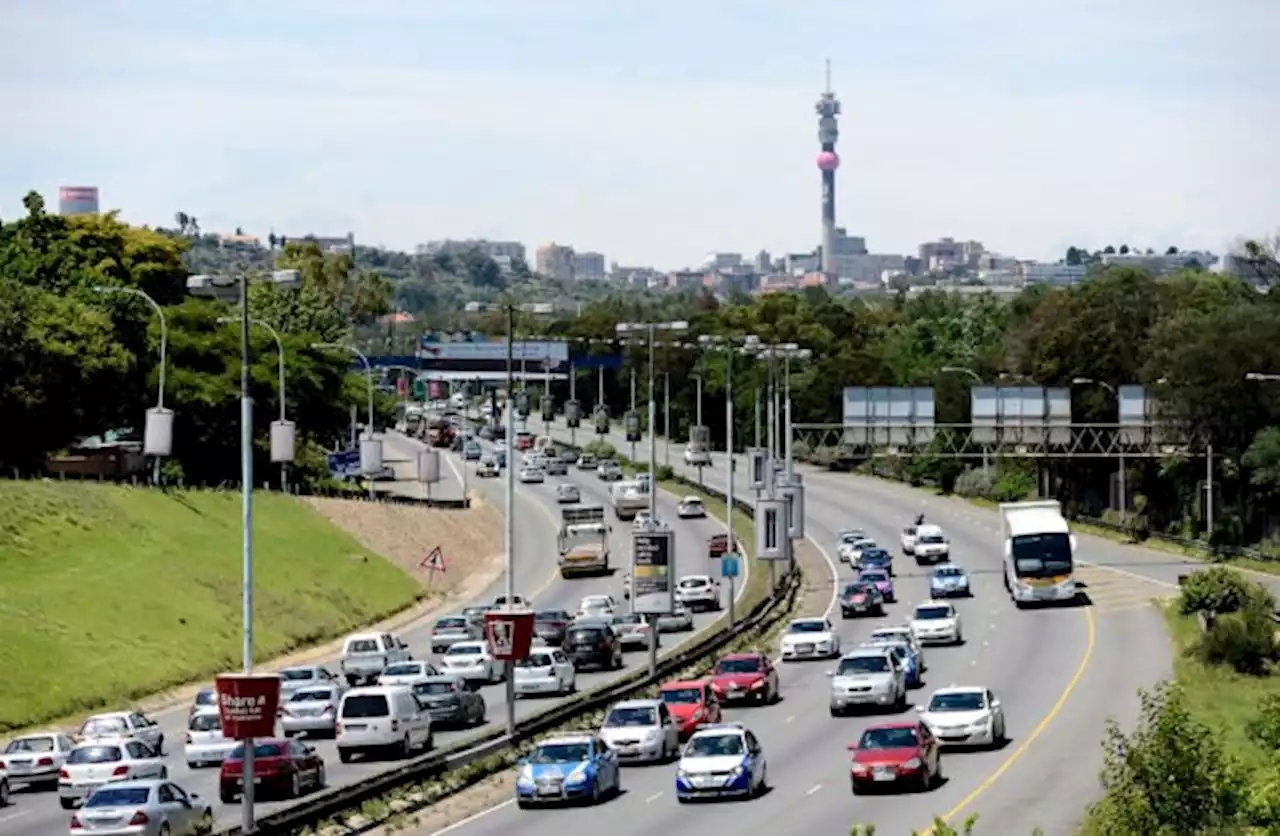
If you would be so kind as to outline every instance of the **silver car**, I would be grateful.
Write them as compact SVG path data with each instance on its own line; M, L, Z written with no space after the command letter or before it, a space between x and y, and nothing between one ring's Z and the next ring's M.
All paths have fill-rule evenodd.
M607 746L616 753L620 760L631 761L665 762L678 756L680 748L679 728L666 703L660 700L640 699L619 702L610 707L600 731L600 736Z
M297 666L282 669L279 673L281 684L279 700L283 703L297 690L315 685L326 684L338 681L337 677L324 666Z
M436 654L444 653L449 647L459 642L476 640L483 636L484 615L478 612L479 618L474 620L467 615L464 610L463 614L447 616L437 619L433 627L431 639L432 652Z
M11 787L46 785L56 789L59 773L75 743L65 734L51 732L27 735L11 740L0 757L0 775L6 775Z
M849 652L842 657L836 670L827 673L831 678L829 706L831 716L837 717L859 708L877 708L898 711L905 711L907 690L904 670L890 648L878 647L865 647Z
M649 625L639 613L625 613L612 616L610 623L624 650L648 649L650 640Z
M658 629L660 633L679 632L686 632L694 629L694 623L692 614L683 604L676 603L671 613L658 615Z
M77 836L89 832L97 836L193 836L212 833L214 822L211 806L196 794L187 792L177 785L164 780L134 780L112 784L97 790L87 799L82 809L73 814L69 831L70 836Z
M420 702L425 705L430 715L432 723L457 727L468 727L482 725L486 722L487 708L483 695L471 687L463 677L451 675L438 675L415 683L411 689Z
M168 772L163 758L138 739L119 739L108 743L93 743L78 745L70 754L59 776L58 793L61 806L65 809L71 809L103 785L147 778L167 780Z
M302 735L314 735L333 736L335 732L335 721L339 704L344 689L337 682L313 686L295 691L283 705L280 720L281 731L285 736Z
M545 470L548 475L557 476L565 476L568 472L568 463L558 456L547 457L545 464Z
M215 710L198 712L189 718L184 749L184 756L190 769L220 766L228 753L236 746L238 742L223 735L219 711Z

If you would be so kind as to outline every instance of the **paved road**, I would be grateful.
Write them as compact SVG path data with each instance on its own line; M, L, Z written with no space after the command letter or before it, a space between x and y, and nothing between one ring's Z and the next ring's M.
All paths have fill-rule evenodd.
M458 836L544 836L606 832L616 836L667 836L674 833L743 832L845 833L854 822L875 824L880 833L897 834L926 829L933 814L981 813L980 833L1019 835L1041 825L1048 836L1071 833L1087 802L1097 795L1103 725L1109 715L1127 723L1136 715L1136 689L1170 676L1170 651L1163 624L1150 599L1172 594L1177 574L1192 566L1161 554L1082 535L1082 553L1094 564L1080 569L1094 606L1022 612L1011 606L999 580L1001 546L995 513L891 483L800 468L807 481L807 533L832 555L838 528L859 525L896 553L899 529L920 511L949 531L955 560L970 568L975 598L958 602L967 640L965 646L926 650L929 672L916 700L922 703L933 688L954 684L985 684L1004 700L1011 740L1001 751L944 755L945 784L927 795L852 797L848 784L848 753L845 749L875 717L832 719L826 710L828 663L797 663L783 666L783 700L778 706L730 711L730 718L748 723L765 746L772 792L752 802L685 807L673 799L674 766L627 769L622 796L595 809L519 811L509 803L456 829ZM927 575L899 557L899 600L885 618L839 622L843 644L850 647L878 624L903 622L912 605L928 596ZM724 454L703 475L708 486L724 490ZM625 442L615 436L608 440L627 453ZM749 472L741 459L737 473ZM675 464L683 475L697 474Z
M552 477L544 485L522 486L517 491L518 526L515 553L517 589L539 607L575 610L582 596L610 592L621 601L622 569L612 577L564 580L558 575L555 542L560 512L555 504L555 485L560 479ZM218 800L217 769L190 770L183 757L186 706L154 714L164 729L169 775L184 788L214 802L219 827L238 822L238 806L223 806ZM0 812L0 831L7 836L45 836L66 831L70 814L60 808L55 793L26 791L14 794L14 805ZM317 750L325 757L329 786L345 785L395 765L383 762L339 763L332 741L316 741ZM676 527L678 542L702 542L719 528L712 520L680 522ZM606 502L608 492L594 476L572 472L569 479L581 486L584 504ZM426 623L401 632L416 658L430 658L430 625ZM386 440L387 458L412 461L420 442L390 433ZM484 689L490 723L504 723L506 709L502 684ZM503 482L495 479L476 480L472 463L469 483L499 508L503 507ZM615 525L611 543L617 566L629 564L630 548L629 529ZM665 636L664 652L669 652L719 616L707 614L696 617L694 633ZM517 716L524 716L552 706L557 700L521 700L517 705ZM579 689L596 687L619 674L591 673L578 676ZM659 499L660 514L675 520L675 501L663 493ZM436 736L437 746L476 732L440 732ZM627 654L627 671L646 664L643 651ZM475 603L488 603L502 591L502 580L483 593ZM462 463L450 454L446 468L457 482ZM289 803L268 802L258 805L262 816ZM400 473L401 463L396 464L398 475L411 477L413 472ZM336 658L324 662L336 667Z

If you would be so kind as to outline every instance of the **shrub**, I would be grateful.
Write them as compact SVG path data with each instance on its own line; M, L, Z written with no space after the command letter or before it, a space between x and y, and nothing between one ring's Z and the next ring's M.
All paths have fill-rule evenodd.
M601 439L597 439L590 442L581 448L583 452L601 458L610 459L617 457L617 451L612 445Z
M1201 662L1211 665L1229 665L1239 673L1256 676L1267 673L1271 663L1277 656L1276 625L1268 613L1254 609L1246 609L1218 617L1215 624L1200 636L1193 648L1193 653Z
M1249 736L1261 747L1276 752L1280 752L1280 696L1272 694L1266 697L1263 701L1258 713L1248 724L1247 728Z
M954 481L953 488L954 493L963 497L991 499L994 494L995 479L991 471L985 471L980 468L969 468L960 473Z
M1217 566L1191 574L1182 585L1179 601L1180 610L1183 614L1202 613L1226 614L1250 610L1268 613L1275 609L1275 600L1266 588L1248 579L1241 573L1225 567Z

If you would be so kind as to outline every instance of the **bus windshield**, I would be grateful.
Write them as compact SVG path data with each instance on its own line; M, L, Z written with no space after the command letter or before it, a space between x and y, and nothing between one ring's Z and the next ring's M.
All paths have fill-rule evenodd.
M1018 577L1042 578L1071 574L1073 565L1069 535L1065 533L1044 533L1038 534L1017 536L1013 538L1011 548L1015 572Z

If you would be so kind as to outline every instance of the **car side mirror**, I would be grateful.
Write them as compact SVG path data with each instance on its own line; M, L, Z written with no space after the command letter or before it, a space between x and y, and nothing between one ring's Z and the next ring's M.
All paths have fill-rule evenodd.
M857 744L847 744L847 751L857 751L859 747Z
M1078 547L1077 545L1078 543L1076 535L1074 533L1070 535L1069 540L1072 552L1075 553Z
M828 670L823 673L826 677L830 678L835 676L835 671L833 670Z
M1002 703L998 700L992 700L990 704L990 708L1000 708Z
M925 706L921 705L914 705L913 710L922 714L925 710Z

